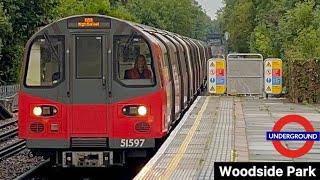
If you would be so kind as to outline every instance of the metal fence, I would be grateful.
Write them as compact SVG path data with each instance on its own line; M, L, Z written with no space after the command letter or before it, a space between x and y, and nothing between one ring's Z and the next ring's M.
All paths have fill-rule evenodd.
M1 104L8 110L12 112L16 112L18 109L18 92L20 88L20 86L18 85L10 85L6 86L0 86L0 104Z
M227 93L234 95L263 95L264 82L263 77L263 56L259 54L229 54L227 58Z
M19 91L20 87L19 85L9 85L7 86L0 86L0 99L3 99L8 98L13 96Z

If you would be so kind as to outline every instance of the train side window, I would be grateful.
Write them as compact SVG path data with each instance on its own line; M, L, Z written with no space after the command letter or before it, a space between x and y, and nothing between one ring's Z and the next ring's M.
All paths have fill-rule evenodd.
M29 51L29 55L27 65L27 67L24 84L27 86L36 87L48 87L53 86L57 84L62 81L64 73L63 71L64 57L64 37L48 36L42 36L34 40Z
M166 77L168 77L168 80L171 81L171 77L169 73L170 68L169 67L169 62L168 55L166 52L164 55L164 64L163 62L164 66L164 70L163 68Z
M152 53L149 45L145 39L140 36L136 35L132 35L130 36L114 36L114 59L115 77L123 84L129 86L150 86L155 84L154 76L153 65Z

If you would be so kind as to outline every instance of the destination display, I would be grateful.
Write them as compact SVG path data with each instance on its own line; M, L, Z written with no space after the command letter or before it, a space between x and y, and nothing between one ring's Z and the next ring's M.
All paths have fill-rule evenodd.
M68 22L68 28L71 29L110 29L111 27L111 20L109 19L97 17L74 17L76 18L69 19Z

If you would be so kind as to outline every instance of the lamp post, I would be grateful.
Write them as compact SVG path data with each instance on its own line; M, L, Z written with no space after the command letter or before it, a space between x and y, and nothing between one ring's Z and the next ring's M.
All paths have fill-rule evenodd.
M225 47L226 45L226 55L228 55L229 52L228 47L228 42L230 35L230 33L229 32L225 32L225 37L226 43ZM226 57L227 57L228 56L226 56Z

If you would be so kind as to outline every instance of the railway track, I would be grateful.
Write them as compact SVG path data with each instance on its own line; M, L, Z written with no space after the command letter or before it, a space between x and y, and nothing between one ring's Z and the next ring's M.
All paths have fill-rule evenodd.
M0 125L0 160L13 155L21 151L26 148L26 144L24 140L21 140L17 138L18 132L17 122L17 118L10 118L12 119L2 120L2 121Z
M15 124L19 121L15 118L11 118L6 120L1 120L0 123L0 129L2 129L8 126L10 126Z
M13 117L8 119L0 120L0 173L0 179L24 179L32 174L49 162L49 160L45 160L41 157L36 157L30 156L30 151L26 147L26 142L23 140L18 138L18 125L17 114L13 114Z
M35 166L29 170L19 176L14 179L16 180L20 180L28 178L30 176L42 167L50 163L50 159L48 159Z
M4 131L0 133L0 142L5 141L7 139L18 135L18 129L19 128L15 127Z
M16 140L11 142L6 145L3 146L0 150L0 160L13 155L25 149L26 148L26 144L24 140L18 139Z
M11 118L9 119L0 121L0 142L2 142L12 137L17 136L18 132L17 122L18 122L17 118Z
M19 179L24 179L31 176L36 173L41 171L41 167L49 162L49 160L47 160L42 157L38 156L29 156L31 155L31 151L27 149L25 149L15 154L0 160L0 179L6 180Z

